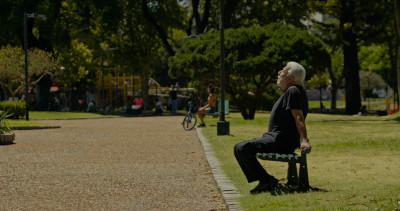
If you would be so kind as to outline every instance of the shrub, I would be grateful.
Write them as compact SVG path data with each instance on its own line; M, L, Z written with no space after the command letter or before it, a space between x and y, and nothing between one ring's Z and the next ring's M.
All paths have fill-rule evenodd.
M9 115L10 113L9 118L16 119L22 118L25 116L26 112L26 103L23 101L14 102L12 101L1 101L0 104L0 110L8 113Z

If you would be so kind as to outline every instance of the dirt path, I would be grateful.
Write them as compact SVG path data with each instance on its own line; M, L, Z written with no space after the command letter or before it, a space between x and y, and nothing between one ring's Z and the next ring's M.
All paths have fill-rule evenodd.
M0 146L0 204L1 210L224 210L225 206L213 180L211 172L205 160L204 153L195 131L184 131L180 123L182 117L140 117L136 118L120 118L42 121L47 124L62 126L58 129L30 130L16 130L16 144Z

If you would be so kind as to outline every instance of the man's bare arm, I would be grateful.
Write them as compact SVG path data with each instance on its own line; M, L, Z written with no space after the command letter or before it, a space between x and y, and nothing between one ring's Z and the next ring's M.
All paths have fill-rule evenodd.
M305 148L309 148L311 151L311 146L307 138L307 133L304 116L302 110L298 109L291 109L291 112L296 123L296 126L301 138L301 143L300 148L302 152L303 152Z

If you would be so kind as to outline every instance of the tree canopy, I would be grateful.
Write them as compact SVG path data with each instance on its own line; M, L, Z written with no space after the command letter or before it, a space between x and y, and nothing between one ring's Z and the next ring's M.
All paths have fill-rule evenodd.
M203 41L202 35L197 39L181 40L186 35L199 35L217 31L219 27L219 1L205 0L144 0L136 1L120 0L116 1L70 0L55 1L23 0L19 1L3 0L0 9L0 24L3 29L0 33L0 45L22 46L24 38L21 32L24 12L40 14L45 14L44 18L35 19L29 18L27 24L28 48L38 48L54 54L53 55L65 69L58 79L69 86L92 86L101 62L101 51L110 47L117 49L104 55L105 64L118 65L120 72L139 75L144 78L151 76L157 80L163 80L166 84L171 83L172 77L186 84L196 82L202 75L196 78L197 72L209 73L208 81L216 81L218 70L218 35L206 35L206 37L216 37L208 41ZM400 42L396 32L395 5L393 0L375 1L335 0L318 1L302 0L291 0L249 1L231 0L224 3L224 24L226 29L239 29L243 27L263 27L273 23L309 30L318 35L327 44L334 59L327 69L331 79L332 93L344 83L346 91L346 107L349 113L358 112L360 101L358 72L364 68L366 57L356 57L362 46L378 45L387 50L383 56L385 64L377 66L374 71L382 76L392 87L396 87L396 53ZM268 53L267 49L261 54L254 53L257 49L248 50L248 55L257 55L250 59L243 59L241 52L227 54L226 61L228 70L235 68L235 75L245 70L249 73L262 67L265 61L262 55ZM166 60L180 50L181 43L194 42L192 49L199 51L207 51L206 54L197 54L190 59L197 62L197 66L188 67L188 72L175 73L176 67L169 68ZM303 60L303 64L309 67L309 75L314 73L314 65L309 65L320 61ZM195 47L196 41L210 46ZM235 42L225 41L228 50ZM317 21L312 18L316 14L323 18ZM177 66L182 66L186 61L181 61L181 65L176 61ZM342 59L334 58L341 54ZM279 55L272 55L272 60ZM389 70L386 62L390 62ZM51 84L51 80L46 81Z
M0 48L0 85L6 87L12 95L13 99L16 93L20 92L24 89L25 85L25 67L24 52L22 48L18 47L12 47L8 45ZM56 70L58 65L58 61L53 58L51 54L45 51L38 49L32 49L28 51L29 64L28 69L28 76L30 85L36 84L42 78L47 75L52 76Z
M324 71L330 64L330 56L323 42L318 38L310 34L306 30L301 30L291 26L278 24L272 24L265 27L256 26L247 28L233 29L226 30L225 35L225 70L226 90L234 104L238 107L245 119L253 119L260 99L264 91L274 93L276 89L274 85L276 81L278 71L285 66L288 61L296 61L302 64L307 70L307 77L319 72ZM170 72L171 76L176 76L184 74L190 78L198 80L206 84L211 83L218 84L219 66L219 37L217 33L206 33L196 38L186 40L183 46L177 51L175 56L169 58Z

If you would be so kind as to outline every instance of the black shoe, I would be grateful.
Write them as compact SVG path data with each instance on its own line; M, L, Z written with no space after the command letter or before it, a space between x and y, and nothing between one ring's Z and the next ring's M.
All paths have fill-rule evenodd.
M200 128L205 127L207 126L205 124L201 124L196 127Z
M260 181L258 185L253 189L249 192L252 194L258 194L264 192L268 192L273 190L277 187L278 181L276 178L272 177L271 176L268 182L264 182Z

